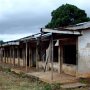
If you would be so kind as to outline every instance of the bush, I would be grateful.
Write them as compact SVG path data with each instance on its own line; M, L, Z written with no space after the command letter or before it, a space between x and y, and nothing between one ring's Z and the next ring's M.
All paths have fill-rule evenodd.
M52 90L51 85L49 84L47 84L45 85L43 90Z
M60 83L57 83L55 84L52 85L52 90L60 90Z
M7 73L10 73L11 71L11 69L9 68L2 68L2 72L3 71Z

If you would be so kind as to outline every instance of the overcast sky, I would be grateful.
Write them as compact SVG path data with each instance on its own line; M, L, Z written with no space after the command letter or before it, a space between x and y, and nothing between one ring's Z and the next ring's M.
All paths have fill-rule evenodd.
M86 11L87 15L90 16L90 11L89 13L90 7L90 0L61 0L0 0L0 40L9 41L7 40L12 40L27 36L32 34L37 33L39 32L41 27L43 27L49 22L51 18L51 14L52 10L54 10L63 4L66 4L67 3L75 5L80 8Z

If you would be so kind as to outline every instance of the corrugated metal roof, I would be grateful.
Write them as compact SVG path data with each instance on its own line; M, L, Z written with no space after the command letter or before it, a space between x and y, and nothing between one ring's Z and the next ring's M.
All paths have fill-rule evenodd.
M16 41L11 41L5 42L1 45L3 46L12 45L19 45L19 41L17 39Z
M43 28L42 31L42 32L47 33L51 33L64 34L70 34L77 35L81 35L81 32L77 31L73 31L65 30L54 29L56 30L52 29Z
M20 41L33 40L37 40L35 39L41 35L41 33L38 33L30 36L29 36L19 39Z
M42 32L45 32L47 34L43 34L42 37L44 38L51 35L51 33L64 34L68 34L81 35L81 32L80 32L76 30L81 30L90 28L90 21L88 22L81 23L74 25L63 28L53 29L42 28ZM41 33L39 33L29 36L16 40L5 42L6 43L2 44L3 46L10 45L19 45L20 41L33 40L37 40L37 37L38 39L41 35Z
M79 23L78 24L66 27L65 29L72 30L81 30L90 28L90 20L89 22Z

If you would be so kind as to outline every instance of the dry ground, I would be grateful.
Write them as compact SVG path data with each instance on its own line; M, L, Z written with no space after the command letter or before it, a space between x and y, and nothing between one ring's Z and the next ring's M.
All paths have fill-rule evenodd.
M56 84L51 86L45 83L43 83L33 78L30 78L26 76L22 76L22 74L20 74L18 75L10 71L8 70L10 69L3 70L0 66L0 90L90 90L90 87L81 87L73 89L62 89L60 88L60 84ZM52 86L53 89L51 89Z
M23 78L17 75L11 73L5 72L0 71L0 90L37 90L38 87L39 89L42 90L39 88L42 88L42 86L38 85L38 83L34 81L32 81L27 78Z
M48 89L46 89L44 84L38 83L36 82L38 81L33 81L29 78L25 78L27 77L23 78L17 75L10 72L6 72L0 71L0 90L51 90L51 89L46 88ZM90 90L90 88L89 87L85 87L85 88L69 89L59 89L57 90L85 90ZM58 89L52 89L54 90Z

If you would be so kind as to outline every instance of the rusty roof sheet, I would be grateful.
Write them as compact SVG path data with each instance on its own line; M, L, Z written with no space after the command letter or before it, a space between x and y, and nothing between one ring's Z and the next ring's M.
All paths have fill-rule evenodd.
M51 33L64 34L68 34L77 35L81 35L81 32L77 31L73 31L65 30L53 29L43 28L42 31L44 33Z
M90 21L88 22L86 22L77 24L70 26L64 28L64 29L73 30L81 30L90 28Z

